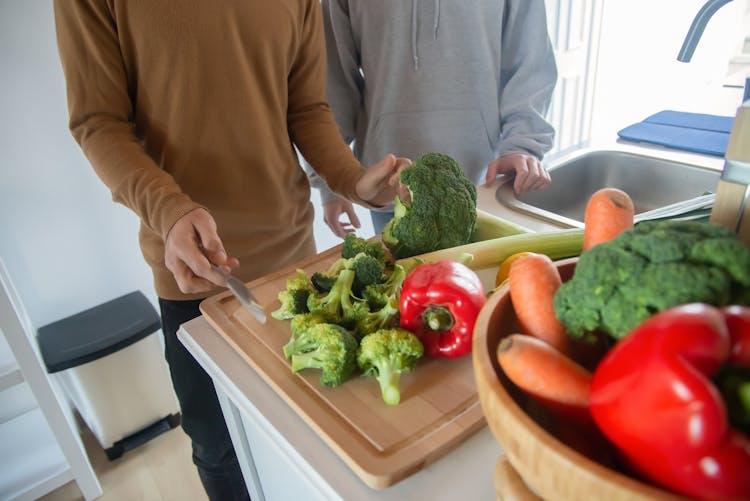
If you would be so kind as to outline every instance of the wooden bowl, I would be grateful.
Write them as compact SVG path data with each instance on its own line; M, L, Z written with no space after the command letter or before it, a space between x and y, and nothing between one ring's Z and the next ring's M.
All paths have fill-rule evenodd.
M512 385L500 368L496 358L496 350L500 340L507 335L520 331L510 298L507 285L497 290L488 300L477 319L473 340L473 369L482 408L491 431L506 454L511 466L520 476L530 490L544 499L578 501L584 499L603 499L608 501L657 500L678 500L683 498L659 488L642 482L592 460L565 444L550 432L554 427L545 426L545 419L536 412L533 402ZM564 282L572 276L577 257L556 262ZM496 478L508 478L504 475ZM497 488L498 493L504 489Z

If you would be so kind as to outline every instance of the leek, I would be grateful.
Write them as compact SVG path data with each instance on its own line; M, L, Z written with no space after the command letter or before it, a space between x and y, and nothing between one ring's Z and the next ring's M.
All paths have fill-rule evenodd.
M583 236L583 229L574 228L550 231L521 233L503 237L480 241L397 260L396 263L407 267L416 265L412 260L418 260L424 262L435 262L445 260L460 261L467 254L471 254L473 258L468 266L474 270L497 266L510 256L519 252L534 252L548 255L553 260L577 256L582 252Z
M476 227L471 241L476 242L514 235L531 232L528 229L477 208L477 214Z

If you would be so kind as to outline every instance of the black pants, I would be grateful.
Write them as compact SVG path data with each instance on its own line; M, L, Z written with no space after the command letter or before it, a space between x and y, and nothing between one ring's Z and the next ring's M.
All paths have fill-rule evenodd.
M246 500L250 499L242 473L225 423L212 380L177 338L176 334L180 325L200 315L199 305L201 300L189 301L166 300L159 298L161 312L162 328L165 340L165 354L170 370L172 382L181 408L182 427L192 441L193 461L197 468L202 483L210 500L219 501Z

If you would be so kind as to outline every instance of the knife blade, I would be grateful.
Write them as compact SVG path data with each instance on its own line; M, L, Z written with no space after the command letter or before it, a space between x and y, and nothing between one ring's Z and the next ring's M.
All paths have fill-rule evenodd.
M226 282L226 286L246 309L261 323L265 323L267 318L264 311L247 287L242 281L220 266L212 264L212 267L223 276Z

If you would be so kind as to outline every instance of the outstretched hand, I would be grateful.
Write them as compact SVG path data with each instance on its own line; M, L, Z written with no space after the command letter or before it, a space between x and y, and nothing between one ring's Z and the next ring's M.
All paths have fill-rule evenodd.
M228 256L218 235L216 224L212 216L205 209L199 208L191 211L180 218L168 232L165 242L165 263L167 267L173 274L180 290L185 294L211 291L214 287L225 285L224 277L220 272L213 269L212 263L230 269L239 266L239 261L235 258Z
M367 169L364 174L355 187L357 195L364 201L375 207L381 207L392 202L395 198L399 184L400 171L412 163L409 159L389 154L384 159Z
M338 198L323 205L323 209L324 221L334 234L341 238L361 227L361 224L356 213L352 202L346 199ZM346 215L347 219L341 220L341 215Z
M547 186L551 181L550 175L537 158L532 155L517 153L511 153L500 157L494 160L489 164L485 182L489 186L494 182L497 176L502 174L511 175L515 175L513 186L514 192L518 194L529 191L541 189Z

